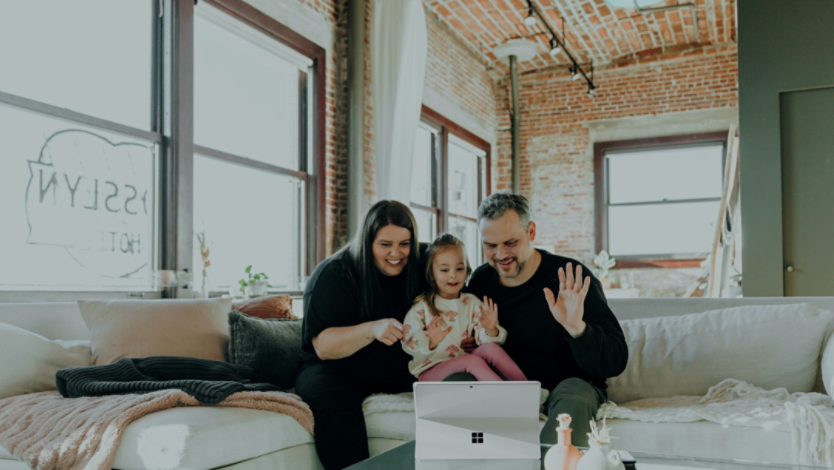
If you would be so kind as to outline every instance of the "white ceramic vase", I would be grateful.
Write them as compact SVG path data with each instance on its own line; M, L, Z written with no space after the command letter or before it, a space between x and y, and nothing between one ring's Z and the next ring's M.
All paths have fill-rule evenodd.
M610 449L610 444L601 444L592 440L589 443L590 448L580 459L576 466L576 470L626 470L617 451Z

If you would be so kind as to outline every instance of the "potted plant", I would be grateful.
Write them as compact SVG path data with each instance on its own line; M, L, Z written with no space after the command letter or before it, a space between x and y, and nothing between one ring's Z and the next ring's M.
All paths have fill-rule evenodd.
M244 296L251 297L255 297L267 294L267 289L271 287L268 283L268 277L264 272L253 274L252 271L252 265L249 265L245 270L248 277L240 280L239 279L240 291Z
M616 259L610 257L606 250L602 250L594 259L594 263L597 268L597 277L605 288L610 288L611 282L607 276L610 269L616 265Z

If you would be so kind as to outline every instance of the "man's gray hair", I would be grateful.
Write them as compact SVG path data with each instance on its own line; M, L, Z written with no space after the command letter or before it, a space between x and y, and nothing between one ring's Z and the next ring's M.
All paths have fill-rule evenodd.
M508 192L498 192L490 195L481 202L478 215L478 222L485 219L490 220L495 220L501 218L509 210L514 210L518 215L522 226L527 227L531 220L529 202L527 198L521 195Z

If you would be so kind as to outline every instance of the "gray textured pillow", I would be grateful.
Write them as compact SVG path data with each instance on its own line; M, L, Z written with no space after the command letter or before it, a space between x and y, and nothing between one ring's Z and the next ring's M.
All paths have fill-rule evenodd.
M302 325L301 320L273 319L260 319L233 310L229 315L230 339L228 351L229 363L250 366L254 371L253 381L271 383L283 389L290 389L294 386L299 370L299 354Z

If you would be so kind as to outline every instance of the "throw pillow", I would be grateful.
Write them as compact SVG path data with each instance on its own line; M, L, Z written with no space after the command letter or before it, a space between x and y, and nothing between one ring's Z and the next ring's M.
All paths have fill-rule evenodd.
M142 358L152 356L180 356L225 361L229 338L227 318L232 299L220 299L78 301L78 307L91 335L93 365L104 365L113 363L122 358Z
M834 315L806 304L748 306L677 316L629 320L621 321L629 350L629 358L626 370L619 376L608 380L610 400L619 403L645 398L669 397L678 395L701 396L712 386L727 378L739 379L768 390L783 387L790 392L811 392L817 377L823 343Z
M233 310L228 316L230 335L228 356L231 363L249 366L254 370L253 381L270 383L286 390L294 387L299 369L299 354L302 324L301 320L275 319L262 319L249 316Z
M290 296L286 295L281 295L277 296L272 296L260 297L248 300L233 301L231 309L252 316L265 319L272 318L276 318L297 319L292 310L292 300Z
M49 340L39 335L19 327L0 323L0 399L23 394L56 390L55 372L61 368L89 366L91 359L91 350L88 342L81 340L69 341Z

